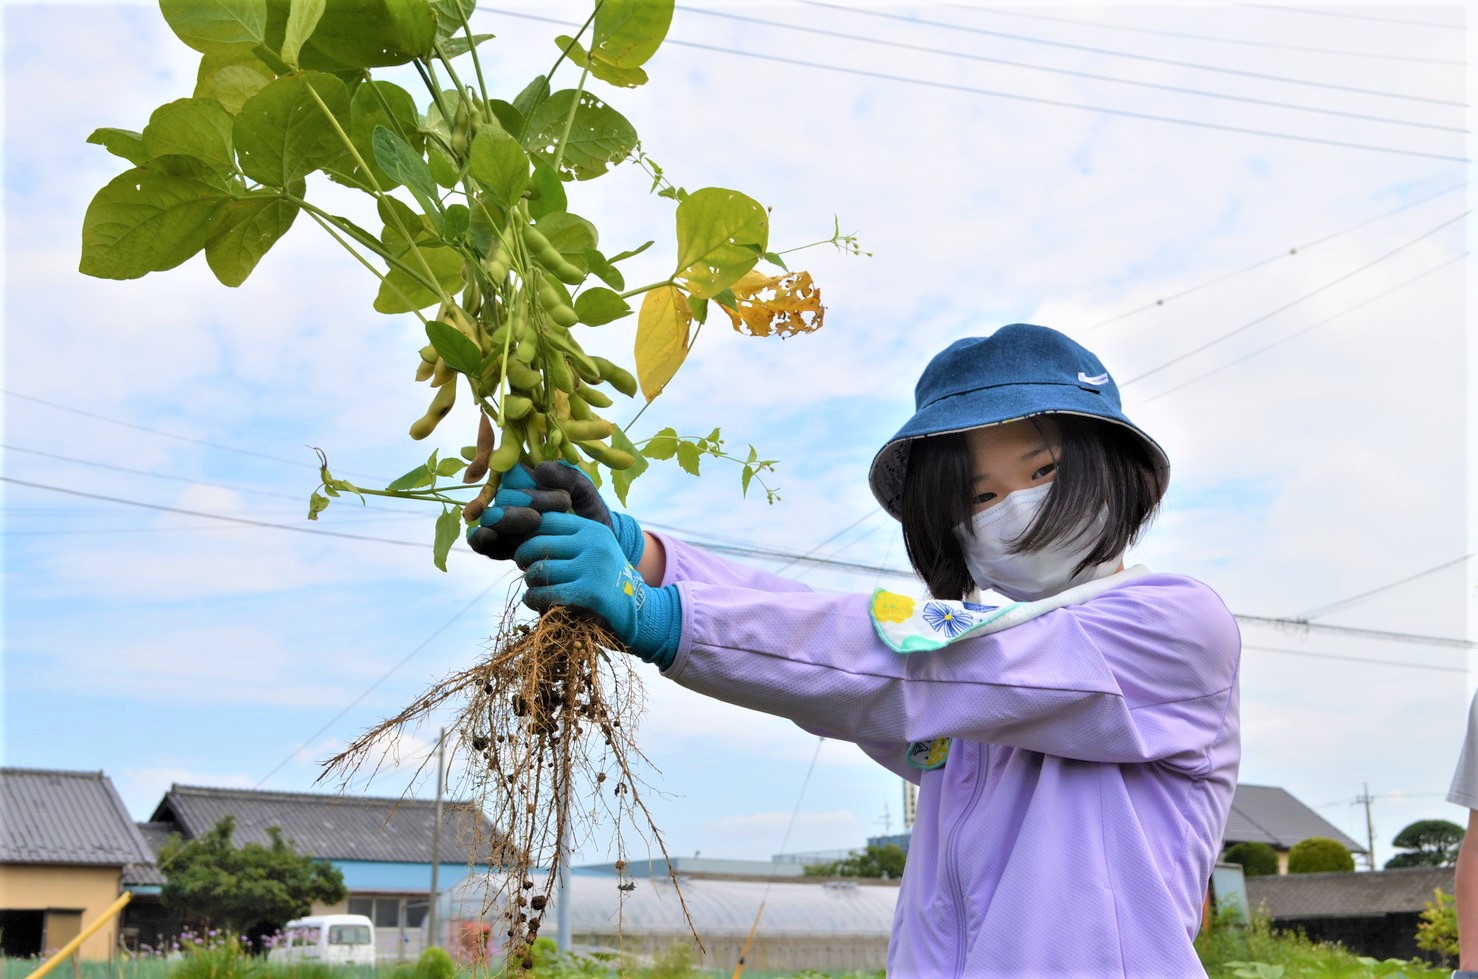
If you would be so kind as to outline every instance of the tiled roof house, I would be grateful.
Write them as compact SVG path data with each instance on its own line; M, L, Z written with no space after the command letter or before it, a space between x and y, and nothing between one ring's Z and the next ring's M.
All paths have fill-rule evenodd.
M123 889L123 878L130 868L151 865L153 856L109 779L102 773L0 767L0 943L6 956L27 956L62 947L118 899ZM119 923L115 919L83 943L79 953L86 958L107 958L117 943Z
M1272 846L1279 854L1279 874L1286 874L1288 851L1298 842L1313 837L1323 837L1337 840L1354 854L1364 854L1367 849L1343 833L1313 810L1279 787L1239 784L1236 788L1223 839L1224 846L1245 842L1262 842Z

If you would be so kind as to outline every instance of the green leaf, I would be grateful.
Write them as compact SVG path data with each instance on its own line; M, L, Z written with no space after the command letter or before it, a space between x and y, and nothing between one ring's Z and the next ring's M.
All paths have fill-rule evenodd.
M694 476L700 476L699 467L702 453L696 443L685 441L679 441L676 450L677 460L682 469Z
M160 10L166 22L179 39L192 48L203 53L254 45L263 40L267 17L266 0L160 0Z
M231 201L224 207L220 222L225 228L208 243L205 250L207 263L220 282L232 288L241 285L269 249L289 230L299 211L298 207L275 194L259 194ZM303 189L295 187L295 192L301 197Z
M674 0L603 0L596 11L592 33L592 60L620 69L632 69L646 63L660 47L669 29L674 9Z
M534 165L530 179L530 183L535 192L528 202L528 209L531 217L538 220L551 213L563 211L567 208L567 198L562 182L552 167L548 163L539 162Z
M649 459L663 460L670 459L676 453L679 440L675 428L668 427L661 430L648 440L642 453Z
M401 257L415 245L436 245L440 243L439 233L426 217L395 197L385 196L377 202L377 211L384 224L380 240L386 250L391 256Z
M525 117L512 104L500 99L490 99L487 106L492 112L495 118L505 131L511 134L522 134L526 123Z
M529 120L531 116L549 96L550 90L548 78L542 75L538 75L515 97L510 107L517 113L521 120ZM514 129L504 125L511 132L518 132L522 127Z
M693 319L700 324L706 323L706 318L708 310L708 300L699 298L691 295L687 297L687 303L692 315Z
M614 289L624 291L625 287L624 276L597 250L593 248L587 248L583 254L587 268Z
M464 205L457 202L447 206L444 238L449 242L455 242L468 232L470 224L470 210Z
M406 141L384 126L376 126L373 133L374 156L377 163L392 179L405 184L428 209L428 213L436 209L435 202L439 195L435 181L425 160Z
M768 216L763 206L740 192L720 188L705 188L694 192L678 206L676 216L679 257L674 277L684 279L692 295L704 299L710 298L737 281L754 266L766 249L768 234Z
M582 272L589 272L584 252L598 244L598 232L591 222L584 218L566 211L548 213L538 221L536 227L555 248L572 264Z
M422 283L421 278L426 275L420 259L408 252L400 257L401 261L416 273L417 278L393 266L382 282L373 305L377 311L388 314L410 312L426 308L440 302L442 297ZM458 291L463 287L463 258L457 250L443 246L419 247L420 254L430 266L438 282L447 294Z
M144 168L133 168L116 177L96 193L84 214L80 270L83 274L112 279L130 279L176 267L206 246L218 229L220 218L231 198L220 189L194 177L177 177Z
M325 11L326 0L290 0L289 10L284 37L280 50L280 55L285 62L296 67L302 47L314 32Z
M308 514L308 520L318 520L318 514L326 509L330 505L331 500L314 490L310 497L310 506Z
M561 172L580 180L592 179L606 172L608 167L628 159L638 144L637 132L626 118L591 93L568 89L552 94L530 117L525 145L530 152L552 161L572 107L574 114L560 164Z
M469 175L506 208L519 200L528 181L529 169L528 157L521 144L506 132L490 124L484 124L475 134L470 145L468 165Z
M190 156L228 170L236 168L232 139L234 118L220 103L209 99L187 98L169 102L155 109L142 133L143 144L151 158L173 154Z
M788 267L779 254L774 252L766 252L763 256L764 260L780 268L784 271L789 272Z
M484 42L496 38L494 34L474 34L470 42L465 36L453 36L443 42L442 49L448 59L452 59L467 53Z
M610 257L609 262L613 264L638 255L650 248L655 243L649 240L635 249L621 252L614 256Z
M741 496L747 499L747 489L755 474L755 470L750 465L745 465L742 470L741 477Z
M369 68L404 64L432 52L437 34L437 16L427 0L336 0L326 5L314 31L303 43L297 61L302 68L331 72L359 72ZM293 0L267 0L267 23L264 38L266 48L281 52L285 45Z
M440 477L449 477L455 475L460 472L466 467L466 463L459 458L451 457L440 461L435 468L436 475Z
M625 451L635 460L633 465L624 470L613 470L611 474L613 487L621 504L625 506L627 502L627 493L632 482L649 468L649 464L643 452L638 449L620 427L615 427L610 438L611 447Z
M496 232L506 225L506 210L497 203L480 196L473 201L467 234L469 242L480 256L486 256L492 253Z
M428 469L426 465L422 464L409 471L389 484L384 488L389 492L399 492L432 485L434 481L434 474Z
M428 168L435 183L441 187L449 190L457 187L460 182L461 175L457 165L449 155L434 141L426 143L426 157Z
M203 54L199 65L193 96L198 99L212 99L220 103L233 115L239 112L247 101L276 77L274 72L250 51L234 49Z
M344 126L349 116L349 95L344 83L331 75L311 71L305 74L284 76L269 83L247 101L235 119L233 136L241 169L251 178L273 187L285 187L317 169L334 164L348 152L335 129L335 121ZM330 120L318 106L314 93L323 101L335 119Z
M714 295L713 301L725 308L731 310L738 310L738 301L736 296L732 289L726 288Z
M142 165L150 159L140 133L123 129L106 127L97 129L86 139L88 143L103 146L107 151L132 163L136 166Z
M444 39L462 30L476 8L476 0L430 0L431 6L436 16L438 37Z
M437 520L435 529L434 560L436 567L446 572L446 560L451 548L461 533L462 525L459 510L450 507L443 510Z
M438 320L432 320L425 325L426 334L439 355L454 369L464 374L475 377L479 374L481 367L482 355L476 344L464 334L453 326Z
M574 308L581 322L591 326L603 325L629 315L632 311L629 305L610 289L594 288L582 291L574 300Z

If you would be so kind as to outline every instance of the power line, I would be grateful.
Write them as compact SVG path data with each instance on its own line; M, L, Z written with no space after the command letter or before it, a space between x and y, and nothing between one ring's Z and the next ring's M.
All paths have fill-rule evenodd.
M1121 389L1155 374L1255 326L1362 273L1464 219L1470 212L1466 210L1461 213L1369 262L1267 313L1239 326L1134 377L1118 383Z
M500 582L494 582L448 619L335 715L294 749L270 771L255 783L254 789L259 788L296 757L298 753L308 747L316 739L324 733L440 635L463 615L482 602Z
M1399 284L1284 337L1224 363L1177 385L1159 392L1139 402L1144 405L1196 384L1205 379L1288 342L1416 283L1455 263L1463 261L1469 256L1464 252Z
M1295 104L1150 82L1119 78L1095 73L1040 65L849 33L688 6L679 6L683 11L821 36L872 44L972 61L1164 91L1296 111L1449 132L1466 133L1466 128L1440 125Z
M0 392L7 396L96 420L210 448L295 466L308 465L316 469L317 462L306 462L301 459L290 459L171 432L107 416L50 401L8 389L0 388ZM340 470L343 474L384 481L385 477L346 470Z
M1383 639L1452 648L1467 649L1478 648L1478 642L1464 639L1358 628L1309 622L1304 620L1235 614L1235 619L1239 622L1257 625L1268 625L1301 632L1319 632L1359 638Z
M1008 16L1057 23L1208 42L1337 56L1356 57L1458 67L1465 67L1467 62L1386 53L1312 47L1162 30L1071 18L1063 18L997 7L983 8L958 3L949 5L965 10L1001 16Z
M73 496L154 510L251 526L305 534L387 544L424 549L431 548L429 544L360 535L288 525L150 503L33 482L0 475L0 481L30 488L50 491Z
M992 30L964 25L930 20L876 10L861 9L817 0L794 0L803 5L844 11L922 26L928 26L1109 56L1210 72L1331 90L1464 108L1466 103L1340 85L1285 76L1267 74L1169 59Z
M1419 27L1466 31L1466 26L1431 22L1414 21L1398 18L1389 18L1370 15L1309 8L1252 3L1240 3L1239 6L1245 6L1288 13L1326 16L1413 27Z
M303 496L291 494L212 483L201 482L188 477L157 473L150 471L77 458L41 450L26 448L0 443L0 450L8 452L17 452L90 467L166 480L186 483L192 485L284 499L302 502Z
M1383 666L1396 667L1450 673L1467 674L1469 670L1459 667L1449 667L1414 663L1403 661L1376 659L1289 649L1243 644L1242 649L1273 653Z
M1380 587L1366 591L1346 599L1321 606L1296 616L1300 620L1310 620L1316 617L1346 608L1370 597L1456 565L1461 564L1472 558L1473 554L1466 554L1461 557L1454 559Z
M1078 332L1086 333L1147 311L1165 306L1167 303L1229 280L1277 261L1296 256L1313 248L1377 222L1466 187L1469 182L1465 180L1426 197L1421 198L1304 244L1293 246L1286 251L1161 298L1151 302L1084 327Z
M0 476L0 481L74 496L270 529L419 548L432 546L414 542L312 529L148 503L42 484ZM1240 622L1295 628L1300 631L1324 632L1366 638L1384 639L1465 649L1478 648L1478 643L1464 639L1327 625L1298 620L1236 614L1234 618ZM916 578L913 571L817 557L770 549L724 545L705 544L699 545L716 552L767 560L788 560L842 570Z
M935 81L759 53L669 38L666 44L697 49L719 54L901 83L941 90L1086 111L1150 121L1183 125L1196 128L1281 139L1290 141L1460 163L1469 163L1466 157L1337 140L1193 120L1017 94L995 90ZM498 8L490 8L490 12L568 27L575 26L566 21Z

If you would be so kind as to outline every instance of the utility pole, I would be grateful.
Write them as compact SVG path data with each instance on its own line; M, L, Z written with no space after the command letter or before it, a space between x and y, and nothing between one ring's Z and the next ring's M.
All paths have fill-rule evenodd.
M437 746L437 769L435 814L433 828L432 859L430 887L430 904L427 917L428 932L427 947L433 947L438 945L439 866L444 784L444 745L446 730L441 728Z
M1367 831L1367 857L1368 869L1374 871L1376 867L1373 826L1371 809L1372 797L1369 792L1368 783L1363 783L1364 793L1356 799L1356 802L1364 805Z

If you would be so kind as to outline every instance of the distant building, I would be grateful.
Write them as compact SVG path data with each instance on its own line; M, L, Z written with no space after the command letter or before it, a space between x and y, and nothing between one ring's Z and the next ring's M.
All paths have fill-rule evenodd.
M227 815L235 819L234 843L269 843L268 827L277 827L296 851L330 862L342 872L350 896L335 905L316 905L313 913L349 912L369 915L375 923L379 957L389 960L417 957L424 941L421 925L429 909L435 801L172 785L142 829L155 846L173 832L188 840L208 831ZM474 802L444 800L437 887L451 888L470 874L486 874L494 847L492 827Z
M1365 855L1367 850L1283 789L1279 787L1239 784L1236 788L1223 840L1223 848L1242 842L1261 842L1272 846L1278 853L1278 874L1286 875L1289 850L1297 843L1313 837L1335 839L1354 854Z
M6 957L30 957L57 949L74 938L120 897L127 877L146 872L153 857L110 780L102 773L0 767L0 952ZM118 942L120 923L116 918L81 944L81 958L108 959Z

